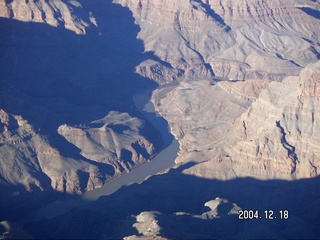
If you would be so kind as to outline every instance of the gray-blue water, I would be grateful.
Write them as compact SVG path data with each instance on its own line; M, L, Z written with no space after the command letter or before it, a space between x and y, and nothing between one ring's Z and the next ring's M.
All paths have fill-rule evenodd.
M101 196L109 195L113 193L123 186L129 185L133 183L141 183L150 176L154 175L163 171L173 166L176 157L179 150L179 144L177 140L175 140L169 131L167 122L156 112L153 103L149 100L151 93L147 92L137 94L134 98L134 101L136 106L142 113L157 129L160 134L160 136L163 140L165 148L148 162L137 167L129 172L122 175L112 180L107 183L101 188L86 192L80 196L82 199L91 201L95 200Z
M161 151L148 162L139 166L138 166L129 172L119 176L109 181L102 187L94 190L88 191L79 196L78 198L67 201L56 201L37 211L36 214L49 218L53 218L63 214L75 207L83 206L87 203L95 200L102 196L106 196L115 192L123 186L128 186L134 183L140 183L152 176L162 172L167 169L173 166L179 150L179 145L178 141L174 139L168 128L167 122L156 112L153 104L150 100L151 91L147 92L142 92L134 96L134 103L141 113L155 126L163 140L163 150Z

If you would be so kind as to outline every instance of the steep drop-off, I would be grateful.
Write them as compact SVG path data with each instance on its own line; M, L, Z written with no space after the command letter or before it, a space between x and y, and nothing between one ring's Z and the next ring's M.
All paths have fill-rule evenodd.
M317 15L320 3L309 1L258 1L244 0L235 2L229 1L150 1L146 0L138 1L117 0L121 5L129 7L141 29L138 36L144 42L146 50L155 52L158 57L180 72L176 79L180 85L170 92L161 90L156 91L153 97L157 109L168 121L172 131L181 144L177 164L189 161L206 162L187 172L203 177L228 179L239 176L252 176L263 179L282 178L291 179L317 176L318 139L312 139L315 134L305 127L318 123L317 108L317 96L302 99L300 91L309 96L308 91L317 91L314 85L298 90L293 77L283 80L286 76L297 76L301 72L299 84L304 87L310 80L305 71L317 71L317 65L308 65L319 60L319 19ZM152 69L149 64L142 63L136 70L140 74L158 80L152 74L148 75L146 69ZM268 129L260 140L254 140L259 136L261 129ZM246 113L251 120L243 119ZM247 141L239 140L247 137ZM313 131L318 128L312 127ZM166 75L166 71L161 72Z
M141 28L138 37L144 41L146 51L153 51L160 59L169 63L175 68L185 73L184 78L191 78L200 79L213 77L213 75L234 80L239 80L256 78L263 79L280 80L285 76L298 74L303 67L317 60L319 49L319 19L309 14L304 8L319 11L319 3L305 0L294 1L296 0L283 1L277 0L269 1L243 0L235 2L230 0L226 1L202 1L198 0L166 1L136 0L132 1L122 0L115 0L119 3L130 8L133 13L137 23Z
M319 235L319 100L319 36L320 30L319 1L302 0L93 0L0 0L0 176L0 217L8 221L0 221L0 234L13 238L21 238L19 234L40 239L74 238L93 239L109 238L200 239L263 239L316 239ZM122 188L114 193L70 211L62 211L47 219L28 213L53 199L50 194L59 193L55 198L100 187L105 182L142 164L161 149L161 139L156 130L134 106L133 95L149 88L155 89L157 84L166 86L157 88L152 97L156 109L168 122L170 129L181 145L175 166L138 184L131 184L131 180L121 183ZM259 209L261 219L239 221L237 213L241 209ZM266 219L264 212L272 209L277 219ZM279 211L289 211L289 219L281 219ZM64 206L58 200L54 206Z
M228 179L237 177L252 176L263 179L271 179L278 178L291 179L315 177L319 175L319 124L319 95L317 86L320 80L319 75L319 62L308 66L300 73L299 77L287 77L282 82L256 81L251 80L236 82L220 82L214 85L207 81L201 81L197 83L182 84L174 90L167 94L161 100L157 100L157 92L154 97L163 116L168 119L172 130L181 143L181 149L177 162L190 161L203 162L184 172L186 173L208 178ZM170 99L180 99L173 103Z
M123 11L123 8L108 1L96 1L88 6L84 3L87 9L77 1L1 1L0 14L0 36L1 66L0 75L1 139L0 164L1 182L22 194L20 187L28 192L32 191L51 192L55 191L67 194L77 194L100 187L108 180L147 161L161 145L161 139L156 138L157 132L141 115L134 107L133 96L137 91L154 87L152 83L139 77L133 72L133 68L145 57L141 54L143 45L136 37L138 29L129 11ZM119 28L127 29L125 40ZM97 19L93 17L93 10L98 15ZM101 19L101 27L96 23ZM126 44L131 40L131 46Z

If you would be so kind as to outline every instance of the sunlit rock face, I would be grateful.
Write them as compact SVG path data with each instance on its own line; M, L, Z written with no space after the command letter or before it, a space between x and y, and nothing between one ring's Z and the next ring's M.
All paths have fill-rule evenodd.
M101 186L106 177L103 169L99 169L95 166L82 160L77 161L73 159L63 157L57 149L53 148L45 137L41 135L40 129L35 130L27 121L20 116L9 114L0 109L1 128L0 139L0 171L2 179L8 183L14 185L22 185L29 191L36 191L38 188L44 191L53 190L68 193L78 193ZM88 177L83 178L83 174Z
M256 78L263 79L281 80L284 76L297 75L303 67L317 60L319 36L319 28L318 19L310 14L309 9L319 10L319 3L305 0L296 1L292 0L286 1L275 0L271 1L254 0L228 1L202 1L198 0L168 1L134 0L136 1L116 0L116 2L128 7L132 11L137 23L141 28L138 37L144 41L146 51L154 51L159 58L169 63L175 68L185 71L185 78L209 78L214 75L232 80L240 80Z
M319 97L319 93L317 87L320 81L320 62L308 66L300 73L299 77L289 77L285 79L280 83L276 82L271 83L266 89L261 92L257 101L252 104L250 108L237 119L233 125L238 131L236 135L236 141L227 147L234 159L247 159L259 168L270 170L275 177L289 176L296 177L314 177L318 175L320 151L319 126L320 115L318 110L320 106Z
M32 22L45 23L55 27L62 27L73 31L79 34L86 34L86 28L91 24L96 24L95 20L91 13L87 13L86 16L79 16L79 10L81 11L82 6L78 1L74 0L69 1L55 0L48 0L50 1L42 0L0 0L0 17L10 18L26 22Z
M88 125L76 126L61 125L57 131L71 143L78 147L81 151L81 155L96 162L108 164L113 166L117 174L130 170L135 166L146 162L154 152L154 148L152 144L139 133L143 126L143 122L137 118L133 118L126 113L111 112L103 119L95 121Z
M147 63L136 69L137 73L155 80L160 84L178 80L179 85L171 91L157 90L152 97L157 109L168 122L173 133L180 142L180 152L176 162L194 161L203 162L184 172L204 177L228 179L240 176L252 176L263 179L280 178L291 179L317 176L318 141L314 134L319 116L316 116L318 88L316 86L317 65L311 65L319 59L319 19L315 13L320 9L317 1L256 1L251 0L233 1L153 1L143 0L137 1L115 0L120 4L129 8L141 29L138 36L144 43L146 51L153 51L158 58L159 65L163 61L171 64L166 66L180 71L173 77L168 74L168 70ZM167 81L162 80L159 76L168 76ZM161 73L155 76L149 72Z
M203 162L185 171L190 174L195 174L202 177L227 179L242 176L252 176L263 179L283 178L290 179L316 177L319 173L319 149L320 145L319 132L319 95L317 86L320 80L319 76L320 62L309 65L301 71L300 76L288 77L280 82L246 80L238 82L228 82L224 81L217 84L211 84L207 81L202 81L195 83L182 84L159 100L156 96L161 95L159 90L155 95L154 99L163 116L169 120L172 131L181 144L181 150L177 162L188 160ZM175 99L174 104L170 99Z
M139 132L143 129L143 124L142 120L130 117L127 113L119 113L113 112L101 120L85 126L74 126L62 125L56 130L72 144L80 149L82 156L67 157L57 149L52 146L40 129L35 129L24 119L18 115L9 114L0 109L0 174L3 180L8 183L14 185L22 185L29 191L34 191L38 189L44 191L53 190L66 193L75 194L79 194L85 191L94 189L102 186L105 181L117 175L130 170L134 167L146 162L155 152L153 144L144 138Z
M134 102L127 103L131 97L112 89L124 89L116 86L124 69L128 67L129 79L136 74L132 71L133 67L123 66L113 59L118 54L114 44L106 39L109 35L113 37L112 29L108 28L103 37L96 31L99 27L91 8L85 9L81 1L1 0L0 5L1 28L0 45L1 57L0 86L0 182L12 187L13 191L20 187L28 192L56 192L68 194L80 194L86 191L101 187L108 180L146 162L156 152L152 141L145 138L147 122L126 112L133 111ZM95 3L118 9L122 7L109 2L95 1ZM123 16L125 24L134 24L129 11ZM125 105L121 112L111 110L119 108L118 103ZM171 69L168 74L175 75L179 72ZM90 123L105 116L104 120ZM106 21L109 27L108 19L112 18L109 13ZM116 101L113 95L121 96ZM113 49L112 56L108 49ZM96 6L88 5L96 10Z
M172 83L172 91L159 89L152 95L156 108L169 123L171 131L180 142L180 152L176 162L181 163L191 160L201 163L185 172L209 178L230 178L238 176L255 176L259 178L291 178L310 177L318 175L317 164L318 151L317 126L319 117L316 110L319 94L317 65L308 65L319 60L319 19L313 13L319 10L319 2L306 0L272 1L252 0L230 1L203 1L197 0L187 1L116 0L105 2L133 13L127 16L132 22L132 27L138 27L136 39L142 42L144 57L130 65L131 61L126 62L134 72L142 77L156 82L161 85ZM45 188L41 181L49 181L49 186L55 190L76 193L101 186L106 179L147 161L155 152L155 146L143 135L144 121L124 112L113 111L113 107L104 112L97 106L87 111L88 115L98 112L100 117L113 115L113 124L108 120L102 120L96 125L91 125L98 117L85 122L69 123L61 121L53 131L76 155L65 156L30 122L17 111L11 113L5 108L3 112L15 120L18 116L27 121L29 128L21 133L3 125L3 147L8 147L9 135L17 136L16 147L2 152L11 154L31 152L28 156L13 158L22 162L31 158L37 171L45 173L44 180L40 180L31 175L20 180L2 170L3 177L10 182L20 182L29 190L31 182L41 189ZM33 68L27 71L16 71L17 76L27 72L28 79L41 73L41 78L51 81L49 85L39 83L43 90L50 89L51 97L62 89L55 83L55 72L60 72L61 66L57 62L67 59L65 67L83 57L94 61L84 61L63 76L69 81L72 90L81 88L81 95L94 88L101 95L106 93L100 87L108 84L99 79L118 77L127 66L117 67L108 54L112 51L90 41L97 37L77 39L79 45L85 40L87 44L73 52L73 47L67 47L59 32L57 39L62 48L51 56L43 59L42 51L34 55L40 59L39 69ZM99 35L101 25L105 24L104 37L109 37L109 18L98 11L94 4L104 5L104 1L94 1L91 5L84 1L40 0L0 0L0 16L26 23L37 23L57 29L68 29L67 33L87 35L91 27L99 30L94 33ZM47 42L37 35L29 48L22 42L26 35L13 34L5 38L5 45L12 41L14 46L6 47L2 60L14 67L25 65L16 57L18 52L26 59L33 55L31 49L38 44L45 48ZM18 102L1 92L2 98L22 109L24 105L23 101ZM41 120L47 110L33 108ZM54 61L52 71L45 68L44 61ZM56 41L49 33L44 39L51 43ZM61 58L56 57L62 50L69 50ZM105 55L94 58L99 51L104 51ZM30 145L34 138L42 144ZM78 55L79 49L88 49L82 55ZM87 68L80 74L75 74L80 68ZM25 89L29 89L30 85L21 81ZM78 107L67 105L78 113ZM62 100L57 111L66 103ZM11 83L5 87L12 90ZM48 162L41 167L43 160ZM23 48L29 51L25 54ZM126 120L121 120L124 115Z

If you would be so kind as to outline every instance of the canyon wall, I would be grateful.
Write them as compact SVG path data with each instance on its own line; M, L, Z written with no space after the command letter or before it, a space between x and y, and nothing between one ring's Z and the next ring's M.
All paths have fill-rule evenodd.
M256 78L263 79L281 80L284 76L297 75L303 67L317 60L319 36L318 19L310 14L308 10L319 9L318 3L310 1L263 1L243 0L235 2L231 1L202 1L198 0L168 1L134 0L135 1L116 0L116 2L128 7L132 11L138 25L142 28L138 36L144 42L146 51L153 51L160 59L169 63L175 68L185 72L184 78L206 79L215 76L232 80L240 80Z
M161 144L161 140L150 141L153 134L149 123L143 120L134 106L132 96L141 88L142 82L136 79L128 61L135 62L140 53L138 44L137 50L128 50L128 56L119 57L119 49L123 50L127 39L116 38L123 33L118 31L119 26L128 27L134 34L133 21L128 10L122 17L123 23L114 20L113 27L110 23L114 14L122 13L122 8L110 2L97 2L108 12L105 21L107 31L100 27L92 11L84 7L80 1L22 1L1 1L0 6L1 79L0 102L1 115L0 142L0 182L15 189L21 186L28 192L44 191L55 191L67 194L80 194L86 191L101 187L105 182L148 161L156 151L155 141ZM93 10L101 9L100 5L89 5ZM142 85L148 88L148 83ZM177 71L172 70L174 76ZM125 78L120 74L126 74Z
M145 0L135 1L117 0L117 2L129 8L141 29L138 36L144 43L146 51L153 51L163 61L170 63L171 67L180 71L181 75L176 77L179 86L170 92L160 89L154 93L153 98L156 108L168 121L172 131L180 143L180 152L176 162L196 161L202 163L184 172L203 177L228 179L241 176L252 176L263 179L281 178L290 179L318 176L318 141L315 133L319 119L316 113L318 100L316 83L318 64L311 65L319 59L319 19L316 12L319 11L319 4L314 1L256 1L244 0L235 2L229 1L162 1L157 2ZM136 70L142 75L141 67ZM149 74L150 78L158 80ZM158 81L161 85L166 82Z
M2 26L3 63L7 66L3 72L2 109L3 121L3 147L2 169L14 168L14 164L26 166L28 161L32 162L29 172L21 181L2 170L2 178L11 183L22 183L28 190L32 184L43 189L40 179L35 178L30 169L44 173L44 178L50 182L49 186L55 190L78 193L101 186L105 180L145 162L157 151L149 137L144 136L146 124L132 110L132 100L121 100L125 94L115 94L117 90L133 88L138 75L162 85L172 83L172 89L159 89L152 95L156 108L168 122L173 133L180 143L180 152L176 162L196 161L200 163L186 172L208 178L230 178L238 176L252 176L260 178L290 178L313 177L318 175L318 151L317 126L319 119L317 112L318 104L317 63L319 56L319 19L315 13L320 10L318 2L302 0L279 1L246 0L236 1L167 1L134 0L94 1L91 5L84 1L18 1L2 0L0 11L3 20L10 20L12 26L31 23L43 30L19 32L10 27L7 21ZM15 118L21 118L29 124L28 130L10 130ZM128 42L118 26L124 26L134 38ZM82 170L88 181L80 184L79 174ZM60 150L54 139L72 150ZM45 96L50 98L39 105L34 103ZM55 161L64 166L49 170ZM23 96L21 92L25 92L28 100L8 95ZM42 52L43 47L50 49L49 54ZM120 79L126 79L126 85L119 84ZM49 127L49 118L57 122ZM42 127L49 128L42 132L37 130ZM54 63L49 70L47 62Z

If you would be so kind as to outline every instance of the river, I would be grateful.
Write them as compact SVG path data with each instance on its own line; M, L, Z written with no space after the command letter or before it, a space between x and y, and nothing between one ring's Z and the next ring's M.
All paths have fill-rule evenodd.
M82 207L89 202L94 201L100 197L109 195L115 192L123 186L128 186L134 183L140 183L152 176L162 172L167 169L173 166L179 150L179 143L172 135L168 127L168 123L156 112L153 104L150 99L151 91L137 93L134 98L134 102L139 111L143 114L146 119L151 122L158 131L163 141L163 149L149 161L133 169L129 172L121 175L107 182L100 188L86 192L76 198L65 201L56 201L42 208L36 212L36 215L40 215L47 218L53 218L63 214L75 207Z
M151 92L147 91L148 92L142 92L134 96L134 102L136 106L141 112L157 129L160 134L160 136L163 140L163 144L165 148L155 156L150 161L135 168L129 172L122 175L107 183L100 188L90 191L85 192L81 195L82 199L91 201L95 200L101 196L109 195L113 193L123 186L129 185L133 183L141 183L150 176L154 175L163 171L173 166L176 157L179 150L179 145L178 141L174 139L168 128L168 123L156 112L153 104L150 100L150 96Z

